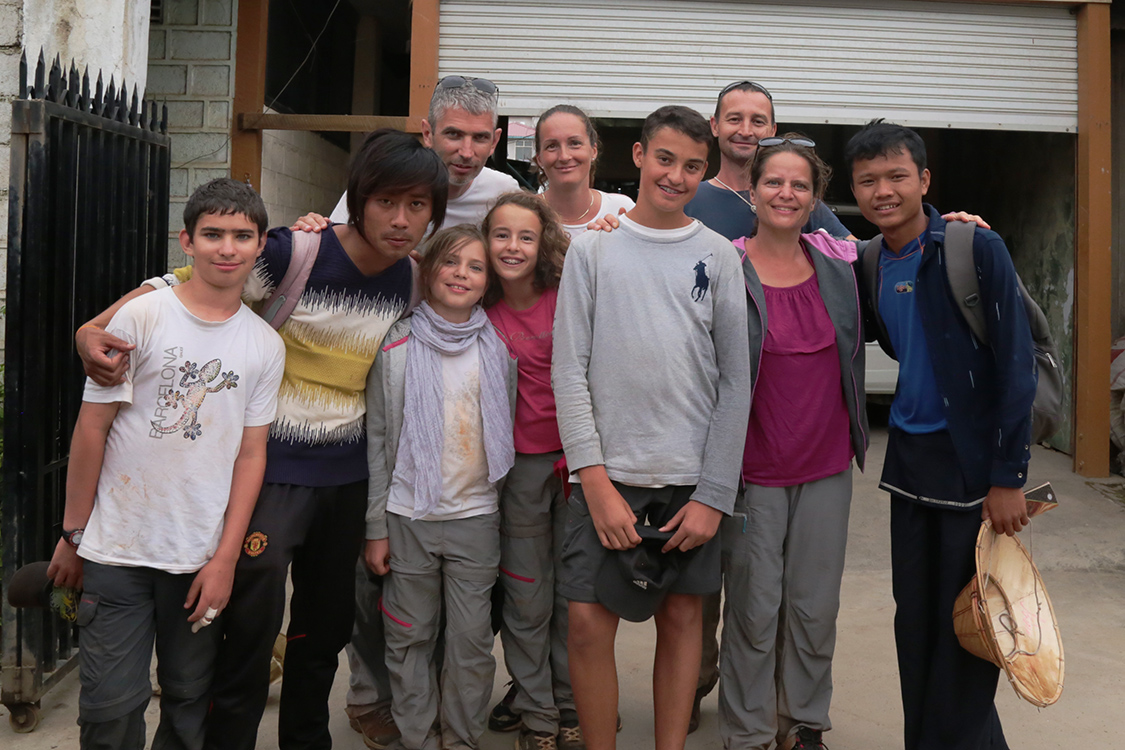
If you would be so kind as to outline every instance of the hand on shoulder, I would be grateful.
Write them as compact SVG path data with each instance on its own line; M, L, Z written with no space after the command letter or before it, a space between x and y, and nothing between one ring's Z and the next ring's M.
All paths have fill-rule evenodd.
M591 222L587 226L588 230L611 232L620 226L620 222L615 215L607 214L602 217ZM626 213L626 208L621 208L617 215L622 215Z
M129 353L135 346L100 328L86 325L80 328L75 336L76 350L82 362L85 374L100 386L111 387L124 382L129 363Z
M318 233L329 227L330 223L326 217L314 212L311 212L297 219L293 226L290 227L291 231L300 231Z

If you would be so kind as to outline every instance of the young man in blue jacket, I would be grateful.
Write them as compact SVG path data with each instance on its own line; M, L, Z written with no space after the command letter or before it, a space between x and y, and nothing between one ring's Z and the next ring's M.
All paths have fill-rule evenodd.
M944 263L945 222L933 207L922 202L930 183L925 146L914 130L875 120L850 139L845 152L853 192L864 215L882 231L875 307L868 289L860 295L868 307L869 335L875 333L884 349L900 362L898 385L890 413L887 453L880 486L890 492L893 588L896 605L895 630L903 705L906 750L1007 748L994 703L999 668L959 647L951 617L956 596L975 573L975 542L982 519L990 520L998 533L1015 534L1029 522L1023 488L1030 455L1031 411L1037 380L1030 329L1007 247L995 232L977 228L972 244L991 346L976 342L950 291Z

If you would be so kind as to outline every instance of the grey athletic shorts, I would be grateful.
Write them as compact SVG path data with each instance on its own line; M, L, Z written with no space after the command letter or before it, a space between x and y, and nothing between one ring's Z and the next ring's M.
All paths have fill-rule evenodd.
M600 542L579 484L574 484L569 503L566 531L561 553L562 573L557 586L558 591L570 601L597 603L595 588L596 577L606 556L617 553L604 547ZM659 527L674 516L690 499L696 486L671 486L660 488L641 488L613 482L640 522ZM721 553L720 534L716 536L697 549L681 570L668 593L700 595L716 593L721 589Z

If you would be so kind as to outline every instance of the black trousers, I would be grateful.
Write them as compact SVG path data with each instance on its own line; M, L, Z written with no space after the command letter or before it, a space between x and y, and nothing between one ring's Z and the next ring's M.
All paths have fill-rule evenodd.
M892 493L891 536L893 591L897 609L894 623L904 716L905 750L1008 750L994 702L1000 669L996 666L969 653L960 646L954 631L952 617L956 597L975 574L975 545L981 522L980 507L965 510L936 508L918 503Z
M268 696L271 652L283 620L287 570L292 562L292 594L279 719L279 745L282 750L330 749L328 700L341 651L350 639L355 613L355 567L364 537L367 487L366 481L334 487L311 487L271 484L263 485L238 562L231 599L223 615L225 639L220 652L213 685L213 699L205 746L209 750L254 750L257 732Z

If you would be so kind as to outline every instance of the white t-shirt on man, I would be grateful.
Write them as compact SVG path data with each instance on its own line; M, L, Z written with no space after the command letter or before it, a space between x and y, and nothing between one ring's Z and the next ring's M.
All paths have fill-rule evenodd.
M130 300L112 319L105 330L135 345L124 384L104 388L87 379L83 399L89 403L122 403L109 431L93 509L77 554L86 559L103 564L149 567L173 573L192 573L207 563L217 550L230 494L232 475L244 428L270 424L274 418L286 352L281 337L245 305L229 319L218 322L204 321L191 314L170 287Z
M492 169L485 167L461 196L448 200L445 218L442 225L439 229L465 223L479 225L498 196L508 192L518 191L520 187L517 181L512 177ZM347 223L349 218L347 206L347 192L345 191L329 218L334 223Z

